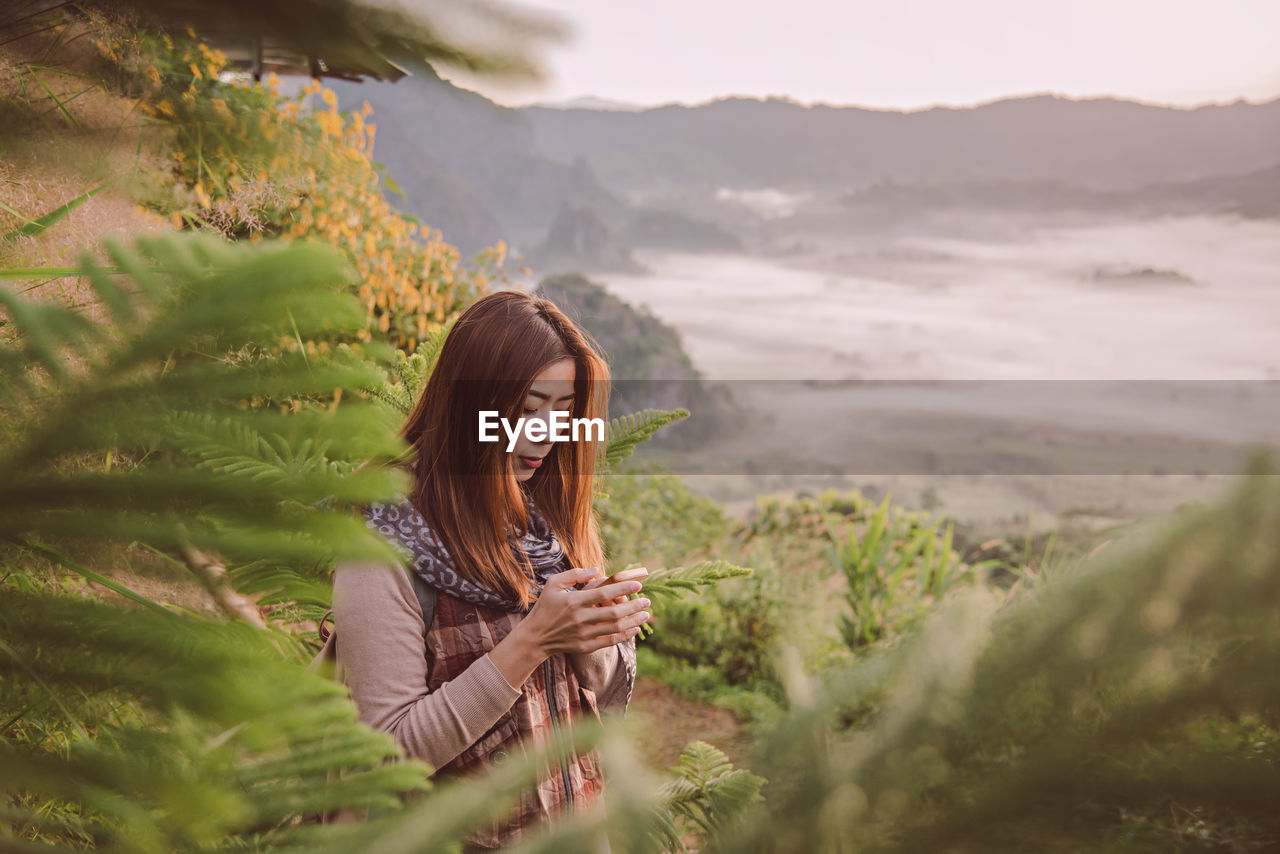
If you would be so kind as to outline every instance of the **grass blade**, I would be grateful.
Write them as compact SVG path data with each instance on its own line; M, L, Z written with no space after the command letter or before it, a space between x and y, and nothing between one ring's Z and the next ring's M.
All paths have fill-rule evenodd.
M46 267L4 268L0 269L0 280L11 279L34 279L38 278L49 279L72 277L78 277L86 274L82 267L75 266L73 267ZM98 272L109 274L120 274L124 272L118 268L102 268Z
M54 102L65 118L71 125L79 131L84 130L78 120L72 115L63 102L34 70L29 68L28 70L31 76L44 90L47 94Z
M28 222L20 227L1 236L0 241L8 241L21 237L34 237L64 218L77 208L106 187L104 183L37 218Z

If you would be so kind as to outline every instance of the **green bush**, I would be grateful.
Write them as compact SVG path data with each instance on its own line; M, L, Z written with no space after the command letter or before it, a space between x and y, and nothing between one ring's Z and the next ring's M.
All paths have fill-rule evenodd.
M829 517L827 531L831 544L828 554L833 566L844 574L848 587L845 598L849 611L840 617L840 630L846 644L854 651L903 634L920 621L935 604L954 590L985 580L984 572L1002 564L993 558L970 566L953 547L953 524L948 522L944 531L940 531L941 521L917 514L909 514L890 506L888 495L877 508L860 507L853 522Z
M1237 493L1217 507L1176 520L1097 559L1049 572L1010 593L978 586L959 591L898 644L870 648L855 664L815 679L798 672L784 673L791 709L786 721L768 736L752 766L769 776L766 811L715 851L858 850L890 851L1273 850L1280 837L1274 805L1280 789L1275 743L1280 680L1280 619L1274 606L1280 591L1280 481L1261 457Z
M623 565L635 563L656 568L717 556L717 548L722 545L732 530L732 522L715 501L693 494L678 476L657 468L628 466L602 476L601 484L606 496L597 503L602 538L611 564Z

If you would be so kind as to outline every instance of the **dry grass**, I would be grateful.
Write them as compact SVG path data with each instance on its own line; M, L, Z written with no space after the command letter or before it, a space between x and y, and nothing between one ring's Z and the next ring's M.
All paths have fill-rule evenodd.
M169 227L161 217L146 211L120 193L108 189L90 199L55 225L35 237L17 237L0 247L0 265L7 267L62 267L78 265L82 252L95 249L107 237L127 238ZM18 164L8 160L0 160L0 203L19 212L29 219L40 216L96 187L75 171L34 163ZM7 280L2 285L39 299L58 299L62 304L81 309L94 320L105 320L86 281L78 277ZM24 220L0 209L0 234L22 226ZM91 252L100 258L102 252Z
M157 129L145 124L136 99L114 89L110 64L104 59L99 43L109 44L127 29L102 19L89 19L0 47L0 234L8 233L105 183L105 189L39 235L17 237L0 243L0 267L62 267L78 265L82 252L95 252L105 237L127 238L169 227L164 219L145 210L135 200L136 177L158 172ZM81 309L94 320L103 320L93 295L84 280L74 277L4 280L0 286Z
M121 87L122 72L104 53L120 50L134 31L128 26L100 17L68 21L66 26L0 47L0 235L7 234L100 186L102 190L39 234L0 240L0 268L77 267L86 251L100 261L107 261L100 247L105 238L133 239L141 234L169 229L168 220L143 208L136 200L149 185L164 185L162 146L165 130L146 119L135 96ZM73 562L96 571L157 603L177 606L216 619L223 615L214 600L190 571L138 546L122 547L116 544L65 542L58 546ZM110 321L85 278L63 277L0 280L0 285L36 299L54 300L83 312L89 319L109 325ZM127 607L139 607L105 587L38 556L27 555L53 584ZM314 624L296 624L291 631L314 630ZM270 619L270 607L261 616Z

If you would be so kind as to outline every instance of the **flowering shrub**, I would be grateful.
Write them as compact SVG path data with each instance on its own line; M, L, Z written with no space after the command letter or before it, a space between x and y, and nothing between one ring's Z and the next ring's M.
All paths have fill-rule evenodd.
M367 310L367 323L358 336L364 341L376 336L413 353L421 339L500 280L506 247L502 242L478 255L470 267L463 265L459 250L443 240L442 234L395 210L381 194L382 175L372 157L375 130L369 104L349 115L338 112L336 94L313 79L294 96L281 95L279 80L271 74L263 85L228 71L226 55L193 38L175 40L160 34L143 44L134 77L143 90L143 110L156 122L171 130L170 174L164 175L149 203L171 216L175 226L213 229L232 239L316 240L342 249L352 267L352 285ZM328 343L282 340L282 347L328 350Z

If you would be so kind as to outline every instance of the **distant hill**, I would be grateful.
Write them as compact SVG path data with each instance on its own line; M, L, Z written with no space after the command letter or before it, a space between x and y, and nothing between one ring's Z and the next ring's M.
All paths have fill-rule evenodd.
M523 108L540 151L564 163L584 157L604 184L620 192L653 194L654 189L774 188L795 191L853 190L886 181L907 184L926 182L1059 181L1087 189L1107 191L1165 182L1191 181L1264 169L1280 164L1280 99L1263 105L1237 104L1176 109L1113 99L1074 100L1056 96L1030 96L1003 100L971 108L937 108L908 113L821 105L807 106L785 99L728 98L697 106L669 105L636 112Z
M630 205L604 187L583 158L561 163L542 154L527 116L442 80L429 66L414 67L413 76L391 83L333 81L327 84L337 92L341 109L358 109L366 99L372 105L377 129L373 156L385 165L403 193L392 200L425 223L441 229L445 238L470 254L503 238L514 248L529 248L558 240L561 234L551 234L558 215L567 208L587 211L604 225L620 246L665 246L692 251L737 246L737 240L709 223L694 221L677 213ZM573 265L574 259L558 253L557 262ZM584 269L591 269L590 259L582 258Z
M957 210L972 209L1022 211L1087 210L1125 211L1136 215L1159 214L1233 214L1251 218L1280 217L1280 166L1241 174L1221 175L1188 181L1165 182L1112 190L1090 189L1060 181L985 181L902 184L890 180L845 195L840 202L848 210L862 208L870 211Z
M616 216L626 207L598 182L584 162L561 164L540 153L528 120L516 111L498 105L477 94L449 84L428 67L416 67L413 76L394 83L356 83L337 81L328 84L337 92L342 109L356 109L365 99L371 103L378 128L374 157L385 164L406 195L401 204L425 222L443 228L444 237L473 252L502 238L512 242L542 238L562 203L571 202L591 207L603 216Z
M641 273L646 270L634 260L627 249L615 241L609 229L595 212L588 208L581 208L566 202L557 214L544 241L529 250L526 255L529 264L549 274L574 272L583 269L601 272Z
M1229 213L1253 218L1280 217L1280 164L1268 169L1183 182L1176 182L1142 188L1129 193L1133 202L1163 211Z

